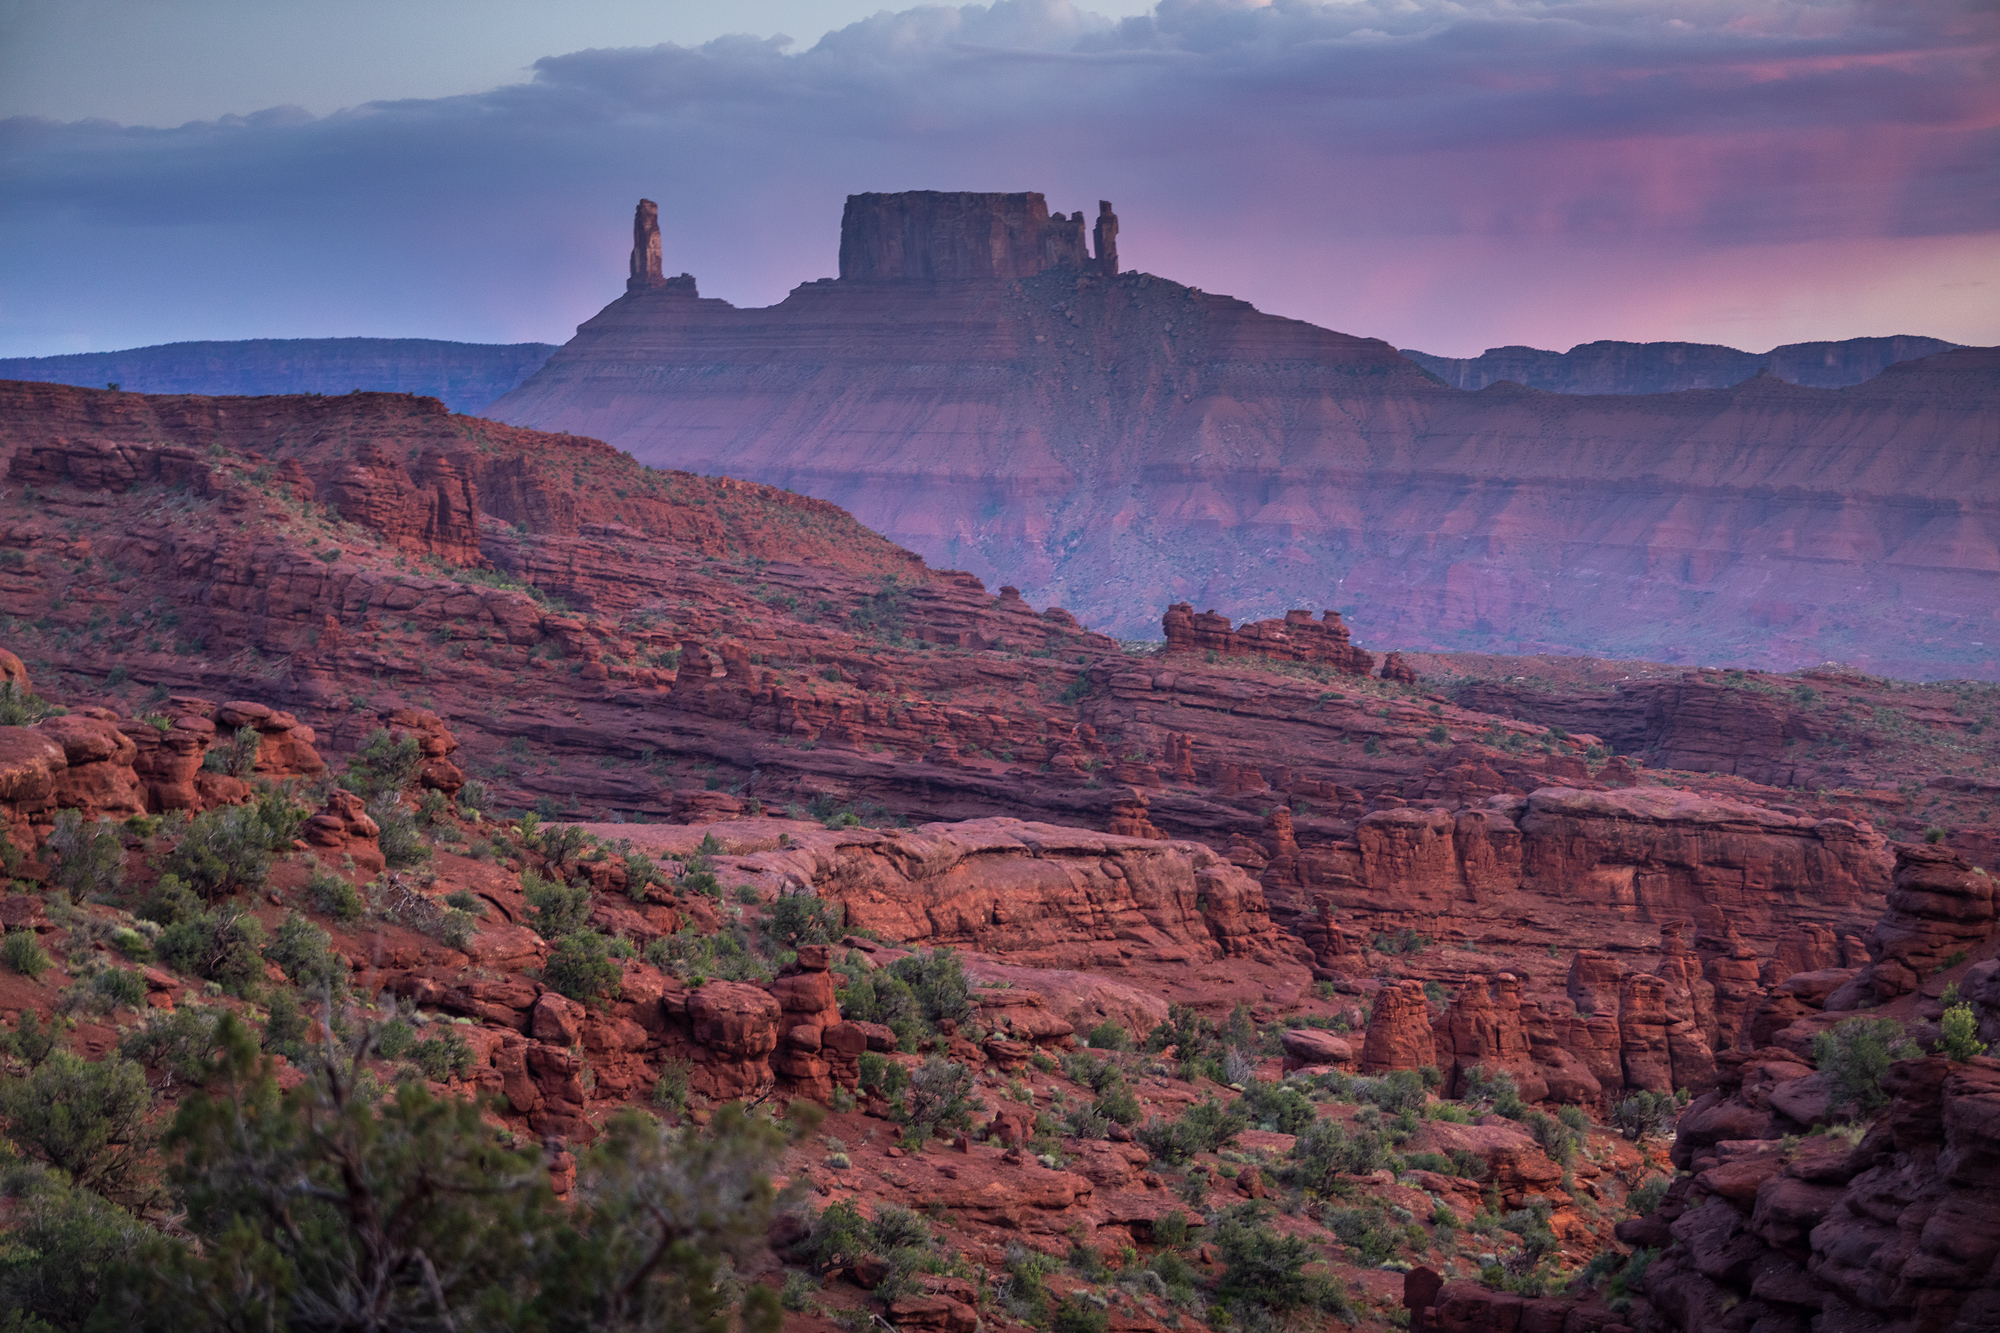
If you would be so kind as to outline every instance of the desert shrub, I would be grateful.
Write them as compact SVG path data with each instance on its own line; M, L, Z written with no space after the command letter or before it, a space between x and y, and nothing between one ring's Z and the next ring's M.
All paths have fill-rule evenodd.
M456 804L461 815L468 818L475 818L484 814L490 807L490 791L486 783L478 779L468 779L456 795Z
M858 1063L858 1079L860 1087L865 1091L893 1103L908 1085L911 1076L905 1066L878 1053L870 1051L861 1054Z
M807 892L779 897L773 904L766 925L766 933L771 942L780 949L796 950L802 946L829 944L839 935L844 917L844 909Z
M143 1026L127 1032L119 1044L119 1054L165 1076L166 1085L199 1083L221 1051L225 1034L222 1029L223 1011L186 1003L171 1011L150 1014Z
M902 1119L916 1137L926 1140L945 1128L961 1129L970 1128L975 1074L967 1067L935 1055L927 1058L911 1075L904 1098Z
M1389 1218L1378 1203L1370 1203L1360 1207L1332 1209L1323 1214L1323 1222L1336 1236L1355 1250L1357 1260L1361 1265L1373 1267L1392 1257L1403 1243L1404 1233Z
M837 997L843 1017L853 1021L880 1023L895 1030L907 1049L914 1049L916 1039L924 1034L924 1025L909 985L890 969L869 970L854 960L858 955L850 954L849 960L835 967L840 980Z
M210 902L264 886L270 867L270 831L254 806L232 806L203 812L192 819L165 863L165 870Z
M1331 1195L1336 1176L1366 1174L1382 1168L1387 1158L1379 1135L1364 1127L1356 1127L1351 1134L1346 1127L1333 1120L1317 1120L1296 1138L1290 1160L1282 1174L1287 1181L1320 1195Z
M530 870L521 875L525 899L531 913L529 923L545 940L553 941L584 929L592 908L588 883L571 884L544 878Z
M0 683L0 726L30 726L50 716L62 714L67 711L43 699L26 686L10 679Z
M1132 1049L1132 1041L1123 1026L1111 1020L1107 1020L1091 1029L1086 1038L1089 1047L1096 1050L1127 1051Z
M1423 1111L1427 1101L1427 1091L1422 1073L1412 1068L1391 1071L1376 1079L1356 1082L1354 1089L1357 1100L1373 1103L1387 1114L1401 1114L1407 1111Z
M398 1059L407 1055L417 1038L417 1030L411 1022L401 1017L392 1017L382 1021L374 1028L374 1052L384 1059Z
M288 854L305 823L312 817L313 809L293 799L289 784L259 783L259 789L250 807L261 830L267 850L279 855Z
M365 902L359 890L347 879L315 864L307 885L307 892L314 909L340 921L351 922L360 918L365 910Z
M296 986L312 994L338 995L345 991L349 977L348 966L334 954L329 934L295 912L288 912L280 924L274 940L264 951L264 957L279 967Z
M243 995L254 991L263 974L262 947L266 936L259 921L248 913L221 907L187 916L164 929L154 946L160 960L175 971L217 982L232 994Z
M141 931L128 926L114 926L107 937L112 946L126 957L135 960L149 959L152 955L151 941Z
M0 1081L0 1114L7 1122L7 1136L26 1154L66 1173L77 1187L115 1198L133 1184L144 1155L144 1118L152 1102L142 1069L131 1061L111 1057L91 1063L66 1050L56 1049L26 1076Z
M1627 1207L1634 1216L1642 1216L1656 1211L1660 1206L1671 1183L1667 1176L1656 1175L1632 1190L1627 1197Z
M49 882L75 900L114 894L124 885L125 857L120 827L109 820L86 821L78 809L60 810L45 849L53 855L54 869Z
M691 1062L670 1058L664 1062L661 1073L655 1083L652 1094L654 1105L679 1112L685 1110L690 1092L690 1079L693 1069Z
M1880 1082L1892 1062L1916 1054L1915 1045L1907 1040L1902 1025L1891 1018L1853 1018L1815 1036L1812 1050L1819 1070L1830 1075L1829 1109L1851 1108L1855 1119L1870 1118L1890 1101Z
M34 1008L23 1008L12 1031L0 1031L0 1053L19 1059L32 1067L41 1064L55 1047L69 1025L59 1016L44 1025Z
M1978 1040L1978 1019L1970 1003L1959 1003L1946 1009L1941 1020L1941 1039L1937 1051L1956 1061L1968 1061L1986 1053L1987 1045Z
M1250 1122L1239 1101L1227 1107L1211 1098L1187 1107L1179 1118L1171 1121L1155 1116L1135 1131L1135 1138L1155 1157L1174 1167L1183 1164L1196 1153L1215 1152L1231 1144Z
M456 908L449 908L440 912L426 927L426 932L449 948L464 951L477 933L477 919L472 913Z
M617 963L609 957L607 942L603 936L587 929L574 931L559 937L543 968L542 979L544 983L572 1000L592 1004L617 994L622 973Z
M908 986L919 1016L933 1031L941 1021L963 1022L973 1012L968 981L957 953L948 947L937 947L926 953L916 953L892 963L890 970Z
M1241 1106L1252 1123L1267 1131L1297 1135L1318 1119L1315 1104L1302 1088L1291 1082L1272 1083L1253 1080L1245 1085Z
M1109 1310L1095 1304L1081 1292L1070 1292L1051 1310L1048 1326L1052 1333L1108 1333L1110 1322Z
M138 971L114 966L100 968L90 979L91 988L112 1007L136 1009L144 1005L147 989L144 977Z
M85 1190L76 1189L55 1172L40 1167L16 1166L6 1172L0 1187L8 1217L5 1243L0 1243L0 1310L13 1311L0 1326L19 1333L43 1333L86 1328L108 1285L116 1282L120 1271L133 1263L153 1233L127 1211Z
M371 803L383 793L399 793L414 781L423 764L420 744L415 736L409 734L395 740L385 728L373 732L350 760L342 778L342 785Z
M652 885L661 881L662 875L656 863L647 854L627 848L621 857L626 879L626 893L635 902L644 902Z
M404 868L419 865L428 860L432 853L430 844L423 834L416 814L403 804L399 794L385 791L370 801L367 807L368 815L379 827L378 844L388 865L393 868Z
M307 1057L309 1039L315 1035L313 1021L300 1004L296 993L287 988L280 988L269 997L266 1020L261 1035L262 1049L296 1062Z
M229 739L213 745L203 757L202 768L207 771L246 779L254 773L261 748L261 737L254 727L246 726L237 729Z
M1524 1119L1528 1111L1511 1076L1501 1071L1489 1071L1482 1065L1466 1070L1463 1101L1491 1101L1493 1113L1517 1120Z
M775 1195L767 1173L785 1143L784 1130L739 1108L724 1107L702 1133L677 1132L636 1111L616 1115L579 1159L575 1201L556 1201L539 1151L523 1151L469 1099L432 1097L419 1082L402 1083L386 1098L365 1081L358 1087L330 1057L283 1093L245 1051L219 1094L184 1100L168 1140L177 1157L170 1178L190 1244L150 1247L115 1309L96 1312L102 1326L185 1330L250 1327L648 1329L775 1331L780 1316L776 1293L733 1280L762 1249Z
M450 1025L440 1025L439 1029L408 1047L408 1058L429 1080L442 1082L453 1076L461 1078L469 1077L474 1066L474 1053L466 1038Z
M32 979L38 979L53 966L53 960L39 945L36 933L30 929L23 928L6 933L4 941L0 941L0 958L12 971Z
M1216 1219L1211 1238L1224 1266L1216 1293L1226 1302L1241 1302L1266 1309L1293 1310L1313 1305L1331 1309L1345 1306L1343 1289L1336 1298L1323 1279L1316 1280L1304 1272L1305 1264L1319 1258L1314 1247L1302 1237L1284 1235L1267 1224L1262 1206L1248 1202L1226 1210Z
M167 927L198 914L202 909L201 900L191 892L177 875L168 873L161 876L143 898L135 914L141 919Z
M1640 1091L1618 1101L1613 1107L1612 1122L1626 1138L1641 1142L1648 1137L1663 1137L1672 1134L1683 1104L1675 1094L1663 1092Z
M1037 1325L1047 1320L1052 1303L1045 1280L1059 1269L1056 1258L1011 1243L1005 1253L1005 1274L998 1293L1003 1308L1016 1318Z
M1556 1118L1540 1111L1529 1111L1523 1121L1551 1161L1565 1165L1573 1159L1582 1141L1582 1136Z

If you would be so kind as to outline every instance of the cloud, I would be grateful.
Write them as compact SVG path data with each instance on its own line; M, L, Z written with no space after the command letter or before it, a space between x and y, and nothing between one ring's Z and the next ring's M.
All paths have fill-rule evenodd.
M799 50L781 38L729 37L701 46L577 51L537 61L532 81L463 97L375 103L320 118L285 108L169 129L18 120L0 123L0 252L6 253L0 351L20 355L175 338L354 333L557 339L619 290L630 201L659 198L671 265L696 271L707 293L764 304L800 281L833 273L841 198L850 191L919 188L1041 189L1064 210L1117 201L1127 262L1320 322L1439 351L1474 351L1492 341L1694 336L1727 328L1742 342L1891 331L2000 342L2000 321L1976 284L2000 279L2000 21L1981 2L1366 0L1348 3L1163 0L1149 16L1112 22L1057 0L999 0L994 5L885 11ZM1839 328L1840 292L1866 279L1871 319L1906 311L1907 328ZM1744 321L1742 273L1754 257L1767 314ZM1868 254L1872 275L1827 259Z

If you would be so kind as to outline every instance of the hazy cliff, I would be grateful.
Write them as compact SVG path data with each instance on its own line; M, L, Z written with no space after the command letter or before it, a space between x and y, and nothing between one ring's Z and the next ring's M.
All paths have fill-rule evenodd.
M474 412L518 384L542 364L554 349L550 344L482 345L422 339L327 338L186 342L109 352L0 360L0 379L63 383L99 388L115 382L128 392L216 395L254 395L364 391L416 393L438 397L454 411Z
M1893 364L1949 350L1954 344L1930 337L1894 336L1782 345L1760 354L1723 346L1680 342L1637 343L1605 340L1576 346L1564 353L1516 345L1488 349L1477 358L1450 358L1405 348L1402 353L1458 389L1478 390L1503 380L1553 392L1580 394L1641 394L1728 387L1766 370L1789 383L1831 389L1860 384Z

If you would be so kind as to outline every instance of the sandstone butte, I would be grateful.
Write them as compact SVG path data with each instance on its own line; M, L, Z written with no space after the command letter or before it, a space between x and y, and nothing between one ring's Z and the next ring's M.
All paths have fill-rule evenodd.
M1834 659L1899 677L2000 676L2000 479L2000 349L1962 348L1903 362L1851 388L1808 388L1762 373L1723 388L1637 396L1562 396L1503 381L1476 393L1455 390L1383 341L1330 331L1082 253L1082 215L1049 214L1042 195L854 195L843 218L841 276L805 282L768 309L700 297L692 275L634 284L486 414L522 426L600 437L649 464L741 476L827 498L897 543L1067 607L1093 626L1127 638L1150 634L1164 605L1182 600L1268 614L1330 595L1385 645L1432 650L1585 653L1790 669Z
M1802 1331L1811 1317L1945 1329L1988 1308L1994 1230L1979 1220L2000 1148L1999 1064L1925 1057L1893 1066L1888 1114L1860 1140L1804 1133L1839 1117L1811 1057L1814 1035L1866 1008L1935 1043L1948 986L2000 1038L2000 927L1994 922L1996 689L1962 682L1917 687L1837 669L1785 677L1618 662L1373 653L1326 607L1243 624L1184 602L1162 607L1163 648L1143 654L964 573L933 569L828 504L764 485L650 470L596 441L502 426L401 395L206 400L0 383L0 598L1 674L69 711L0 730L0 814L22 859L0 915L63 961L38 981L0 970L0 1016L48 1012L110 952L128 903L48 904L38 891L58 810L117 819L245 802L257 781L290 782L316 805L253 911L272 929L293 908L314 915L369 992L460 1023L471 1061L444 1085L492 1094L504 1121L549 1143L559 1188L605 1115L679 1071L693 1117L729 1097L809 1098L839 1108L785 1166L824 1205L939 1204L946 1243L999 1283L1012 1247L1155 1252L1163 1218L1192 1220L1187 1262L1206 1280L1222 1271L1201 1230L1221 1204L1289 1197L1294 1135L1256 1125L1208 1165L1208 1202L1121 1126L1069 1131L1054 1103L1091 1097L1069 1055L1107 1023L1140 1035L1185 1010L1264 1029L1238 1057L1256 1080L1436 1070L1435 1098L1468 1099L1469 1123L1416 1117L1397 1170L1364 1171L1284 1220L1347 1280L1358 1323L1467 1330L1705 1328L1744 1317ZM841 1009L849 978L939 946L959 952L972 1010L926 1040L978 1072L976 1132L953 1149L894 1150L893 1107L858 1084L864 1054L912 1064L893 1031ZM582 1006L546 986L523 871L588 883L592 927L632 943L613 1000ZM414 738L421 758L406 800L441 799L428 868L389 867L376 815L335 778L375 731ZM1575 1105L1602 1122L1637 1092L1692 1096L1672 1148L1598 1128L1565 1164L1529 1124L1492 1113L1478 1087L1497 1072L1541 1106ZM1516 1267L1521 1208L1545 1208L1562 1266L1650 1246L1664 1254L1628 1287L1503 1291L1476 1279L1488 1249ZM962 1277L878 1301L866 1261L821 1277L826 1302L913 1328L1014 1327ZM700 954L802 893L842 911L835 945L723 971ZM1123 1056L1143 1115L1168 1117L1223 1088L1160 1054ZM501 810L533 805L669 869L636 892L626 860L541 840ZM1109 1299L1120 1328L1169 1328L1185 1314L1143 1283L1102 1291L1074 1270L1050 1283ZM369 911L346 923L313 908L313 867L369 884ZM147 968L147 1010L202 1002L200 977ZM103 1057L138 1014L84 1015L69 1040ZM482 915L459 948L437 929L448 892L472 893ZM126 832L129 889L150 884L162 836ZM1315 1107L1354 1135L1386 1122L1351 1095ZM1370 1217L1404 1229L1385 1270L1357 1238ZM1691 1173L1635 1216L1630 1192L1678 1166ZM209 761L248 729L260 739L247 772ZM799 1233L774 1233L768 1281L780 1275ZM454 813L476 779L492 818Z

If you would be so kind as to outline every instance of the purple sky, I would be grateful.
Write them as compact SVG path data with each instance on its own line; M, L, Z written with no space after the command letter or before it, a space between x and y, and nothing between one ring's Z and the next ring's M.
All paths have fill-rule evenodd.
M312 111L281 109L132 129L87 113L89 93L27 90L7 106L45 112L0 122L0 356L106 349L179 339L356 335L555 341L621 291L632 201L659 199L670 271L692 271L706 293L749 305L835 271L838 219L845 194L863 189L1041 190L1053 209L1116 201L1128 265L1250 300L1265 309L1452 355L1507 342L1561 348L1597 338L1711 340L1759 351L1781 341L1927 333L1963 342L2000 343L2000 9L1989 3L1170 0L1103 18L1058 0L885 12L792 45L762 37L719 37L695 45L577 47L642 29L579 19L573 41L537 6L539 26L486 37L454 66L447 35L427 76L401 44L384 66L355 81L293 75ZM214 74L186 69L183 96L150 102L111 76L102 113L130 118L152 105L200 113ZM407 98L336 109L339 92L406 77ZM231 96L269 96L283 71L227 89ZM522 44L546 40L547 56L509 77ZM785 0L745 6L745 23L784 17ZM691 44L710 29L667 26Z

